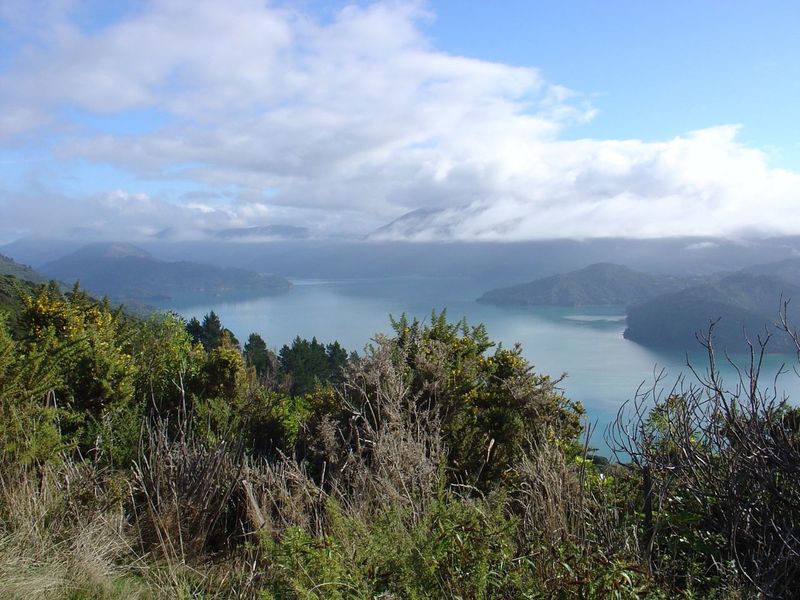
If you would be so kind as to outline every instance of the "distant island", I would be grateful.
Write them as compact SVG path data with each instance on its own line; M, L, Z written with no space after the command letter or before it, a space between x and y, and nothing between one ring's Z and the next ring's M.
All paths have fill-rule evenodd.
M502 306L589 306L612 305L625 306L627 326L623 334L626 339L651 347L687 349L697 347L697 335L706 333L714 322L714 342L718 348L735 350L744 348L745 338L755 341L771 334L768 350L776 353L795 350L792 340L778 326L781 299L796 298L800 303L800 259L792 259L752 266L737 272L688 277L647 274L611 263L598 263L579 270L535 280L524 284L491 290L479 298L478 302ZM800 314L790 302L788 316L790 323L800 324Z
M40 270L44 275L68 283L80 281L81 286L97 294L105 295L115 301L156 304L177 298L201 295L218 297L228 295L249 294L268 295L287 291L292 284L283 277L235 268L225 268L187 261L173 262L159 260L146 251L130 244L114 243L96 243L85 246L74 252L42 266Z
M688 284L688 279L662 275L653 275L636 271L620 265L609 263L596 263L579 270L539 279L523 284L491 290L479 298L477 302L502 306L555 306L626 305L645 301L662 294L676 291L685 288Z

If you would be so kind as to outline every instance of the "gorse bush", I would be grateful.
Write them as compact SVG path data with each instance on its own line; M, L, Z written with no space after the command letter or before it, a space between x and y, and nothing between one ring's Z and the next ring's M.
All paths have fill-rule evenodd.
M52 402L52 391L59 380L58 374L52 365L46 352L21 351L18 343L13 340L5 328L5 319L0 316L0 453L5 463L28 464L50 459L56 456L64 444L57 426L57 414Z
M540 434L568 444L575 442L580 432L580 418L583 413L583 407L566 399L548 376L535 373L521 354L521 348L506 349L501 347L489 352L495 345L489 339L483 326L469 327L466 322L449 323L443 313L431 315L430 324L426 325L416 320L410 322L405 316L392 323L397 336L388 342L405 366L411 394L419 406L431 407L439 417L444 441L454 475L472 483L496 481L519 460L526 441L532 434Z
M256 333L242 347L214 313L188 323L169 313L142 320L89 297L77 287L65 294L52 284L21 298L0 328L0 596L15 598L540 598L790 597L798 584L798 414L784 402L751 393L731 398L719 383L637 403L633 418L620 420L615 438L627 448L626 464L609 464L591 455L582 426L583 408L563 395L556 380L535 372L518 348L497 347L483 330L434 312L427 322L400 317L359 356L333 343L298 338L275 353Z
M353 598L378 597L427 598L433 595L444 597L521 597L512 593L518 569L514 562L514 525L501 514L502 503L466 502L461 499L441 499L433 503L419 519L398 508L385 511L369 522L356 517L341 515L333 504L328 507L329 533L321 538L295 528L286 530L277 541L268 538L261 544L273 578L270 592L274 596Z

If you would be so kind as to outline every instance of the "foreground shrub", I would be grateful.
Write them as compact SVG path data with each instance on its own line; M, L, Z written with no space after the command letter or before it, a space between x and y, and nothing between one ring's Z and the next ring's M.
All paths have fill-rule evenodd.
M407 510L387 507L381 515L369 521L342 514L334 503L328 504L329 533L323 537L313 537L299 529L288 529L277 542L267 539L261 544L274 579L269 592L275 597L332 598L396 597L406 598L451 597L489 598L508 596L510 576L515 569L513 558L515 525L497 513L502 504L473 503L454 498L443 498L430 506L423 515L412 517Z
M443 440L448 449L448 460L455 478L484 487L494 483L517 462L527 439L533 435L543 434L568 445L576 441L581 431L580 420L584 407L567 399L557 388L557 383L548 376L535 373L532 367L521 355L521 346L509 350L498 346L490 355L488 351L496 345L489 339L483 326L469 327L465 321L449 323L444 312L432 314L430 325L404 317L392 322L396 335L390 342L398 360L406 365L410 396L420 405L433 408L440 420Z
M751 348L750 365L733 387L727 387L719 376L713 344L713 327L703 341L710 357L706 375L697 374L697 383L678 385L664 397L658 396L659 381L649 390L637 396L631 406L621 412L613 433L617 448L630 457L640 479L643 511L642 548L655 573L688 589L709 593L743 587L748 594L779 598L792 597L800 587L800 433L800 413L771 387L760 387L759 376L768 340Z
M241 454L231 450L224 444L209 446L185 437L171 439L164 425L156 425L150 429L138 462L134 465L133 478L136 504L139 508L136 518L142 552L154 552L171 563L198 563L208 553L225 549L235 528L235 507L232 499L238 487L243 465Z

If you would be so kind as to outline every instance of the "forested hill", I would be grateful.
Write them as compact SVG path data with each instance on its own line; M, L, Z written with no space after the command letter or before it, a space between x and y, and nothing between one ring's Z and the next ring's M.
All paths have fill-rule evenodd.
M44 283L47 279L42 275L28 266L17 262L11 258L4 255L0 254L0 275L10 275L22 280L38 283Z
M622 305L627 306L627 328L624 333L625 338L647 346L684 349L697 347L697 334L707 332L711 323L715 321L714 340L719 349L743 349L746 335L755 341L756 336L770 332L772 336L768 349L774 352L794 350L793 342L774 326L778 323L781 298L800 300L800 258L792 258L774 262L755 265L734 273L719 273L701 277L682 277L646 274L615 264L597 263L580 270L536 280L525 284L488 291L478 302L507 306L555 305L559 306ZM798 323L791 310L788 315L791 323Z
M659 296L641 304L628 307L625 338L650 346L689 348L697 345L695 334L707 331L711 322L715 320L714 341L718 348L732 350L743 349L745 334L754 341L759 334L762 338L767 331L774 334L769 347L773 352L793 350L793 343L774 326L778 323L781 298L800 298L800 287L777 277L740 272L717 281L694 286L678 292ZM790 302L788 319L796 324L798 312Z
M69 283L79 280L83 287L97 294L106 295L116 301L142 303L157 303L183 296L199 295L222 296L228 294L272 294L287 290L291 285L289 281L280 276L233 268L226 268L186 261L170 262L157 259L144 250L128 244L99 243L86 246L73 253L45 265L40 269L47 275Z
M547 305L566 306L607 305L626 305L644 301L661 294L676 291L689 285L686 279L671 276L653 275L633 270L623 266L609 263L597 263L579 270L535 280L528 283L488 291L477 301L489 304L517 306Z

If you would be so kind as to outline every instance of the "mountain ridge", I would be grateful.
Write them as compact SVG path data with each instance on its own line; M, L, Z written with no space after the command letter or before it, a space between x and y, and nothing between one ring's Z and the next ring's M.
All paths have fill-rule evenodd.
M47 275L67 282L80 281L82 286L95 293L106 295L115 301L154 302L158 303L193 294L217 296L236 293L271 294L287 290L291 285L289 281L279 276L241 269L220 267L189 261L165 261L155 258L148 252L130 244L108 243L94 243L83 247L61 258L43 265L40 270Z
M478 302L503 306L526 306L543 305L566 306L606 305L626 305L646 300L664 292L674 291L686 286L688 279L665 275L653 275L634 270L624 266L608 262L599 262L577 270L538 279L526 283L490 290L478 298Z

